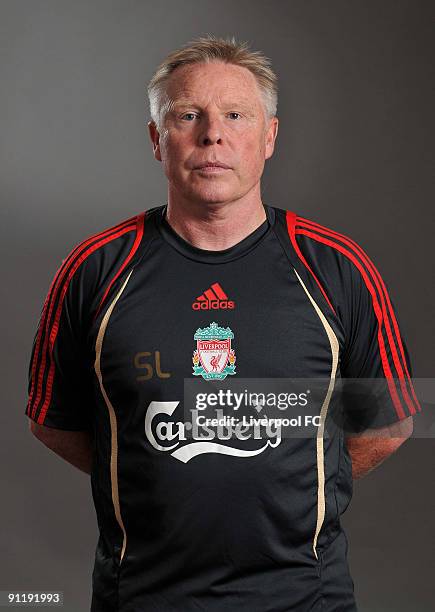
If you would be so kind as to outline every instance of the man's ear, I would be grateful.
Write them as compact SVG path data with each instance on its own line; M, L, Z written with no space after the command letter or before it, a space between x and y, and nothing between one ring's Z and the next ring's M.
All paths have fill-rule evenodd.
M154 156L158 161L162 161L160 149L160 135L155 122L152 120L147 123L150 137L153 147L153 152Z
M266 132L265 147L265 159L269 159L272 155L274 150L275 143L278 131L278 127L279 121L276 116L271 119L268 127Z

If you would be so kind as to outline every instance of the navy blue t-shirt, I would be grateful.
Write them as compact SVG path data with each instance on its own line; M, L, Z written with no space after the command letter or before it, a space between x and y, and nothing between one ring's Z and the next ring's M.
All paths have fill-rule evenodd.
M30 359L27 416L42 425L67 430L90 430L93 438L92 490L100 533L94 562L92 612L217 612L245 610L260 612L356 610L347 558L347 541L339 520L352 496L352 471L343 428L327 429L338 379L383 379L387 396L379 407L345 405L344 416L361 427L380 428L419 412L420 408L411 383L411 366L390 297L381 276L362 248L349 238L288 211L265 205L267 220L237 245L217 252L193 247L173 230L165 218L166 206L154 207L81 242L64 259L53 280L43 308ZM229 437L211 425L195 436L185 422L190 408L185 389L219 388L236 380L317 379L327 382L318 410L320 424L314 436L290 437L266 434Z

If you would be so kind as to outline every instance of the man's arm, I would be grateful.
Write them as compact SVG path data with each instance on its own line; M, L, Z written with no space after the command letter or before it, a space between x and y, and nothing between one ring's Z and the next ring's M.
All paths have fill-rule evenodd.
M71 464L87 474L91 474L92 458L92 442L90 433L86 431L68 431L40 425L29 419L30 429L37 439L51 450Z
M347 446L352 462L352 473L353 479L361 478L371 471L396 451L411 435L413 431L413 416L407 418L386 427L378 429L367 429L360 434L351 436L346 439Z

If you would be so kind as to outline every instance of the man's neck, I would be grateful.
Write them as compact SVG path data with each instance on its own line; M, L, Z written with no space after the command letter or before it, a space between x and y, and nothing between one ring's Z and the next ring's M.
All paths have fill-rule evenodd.
M168 197L168 202L166 219L175 232L192 245L198 248L206 250L223 250L231 247L240 242L259 227L267 218L263 204L260 197L249 200L241 199L225 203L188 202L184 200L174 200Z

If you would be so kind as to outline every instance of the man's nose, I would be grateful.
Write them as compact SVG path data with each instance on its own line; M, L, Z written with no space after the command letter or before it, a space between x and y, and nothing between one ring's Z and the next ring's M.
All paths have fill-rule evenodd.
M222 126L219 118L215 117L205 116L203 119L199 136L200 141L203 146L206 145L220 144L222 141Z

